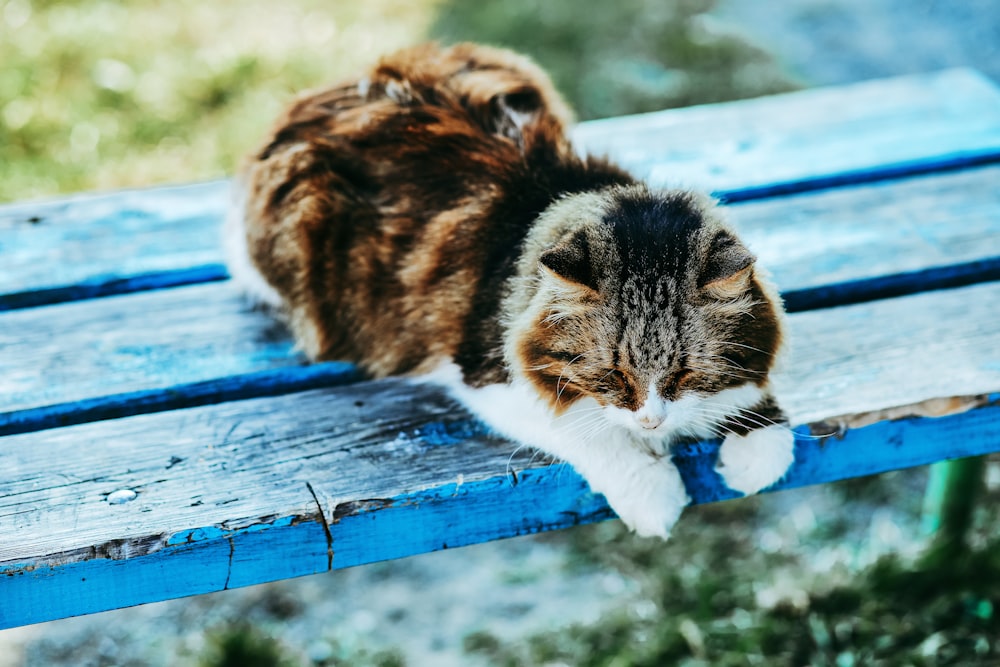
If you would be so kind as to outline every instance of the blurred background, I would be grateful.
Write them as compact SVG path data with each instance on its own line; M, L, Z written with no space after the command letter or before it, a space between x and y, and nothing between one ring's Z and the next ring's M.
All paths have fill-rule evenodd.
M920 469L689 510L668 544L629 537L616 522L440 553L296 580L0 632L0 667L11 665L806 665L1000 665L1000 550L994 548L1000 520L988 507L1000 497L1000 463L988 461L985 498L974 516L967 549L944 564L931 562L919 522L927 471ZM583 5L573 0L286 2L256 0L204 2L0 0L0 202L72 192L224 178L295 92L354 75L386 51L428 39L482 41L528 52L549 71L582 120L763 95L806 87L961 66L974 67L1000 82L1000 4L995 0L784 0L780 2L624 0Z

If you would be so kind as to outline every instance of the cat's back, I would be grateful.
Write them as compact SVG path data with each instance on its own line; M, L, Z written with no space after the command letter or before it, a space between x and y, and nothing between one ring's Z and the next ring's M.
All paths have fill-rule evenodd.
M451 356L461 343L465 319L491 249L482 247L479 229L494 223L492 213L513 173L524 169L526 151L559 157L572 152L564 133L571 115L545 74L528 59L504 50L467 44L444 48L431 44L404 50L383 58L367 76L298 97L279 118L261 149L247 159L236 182L239 193L230 244L250 260L250 267L265 284L258 291L285 309L300 345L314 358L350 358L361 362L375 375L411 371L433 357Z

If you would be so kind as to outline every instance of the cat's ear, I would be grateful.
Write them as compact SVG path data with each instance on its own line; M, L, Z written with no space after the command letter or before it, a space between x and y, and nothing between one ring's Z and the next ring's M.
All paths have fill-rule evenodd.
M591 261L590 247L585 233L581 230L565 238L554 246L544 251L540 257L540 263L543 268L562 280L597 291L597 277L594 273Z
M755 258L737 239L727 232L720 232L713 240L706 258L699 280L699 286L711 296L718 299L730 299L738 297L746 292L752 275Z
M522 140L524 127L537 120L543 109L543 102L539 91L532 87L527 86L493 96L490 101L492 131L515 141L520 144Z

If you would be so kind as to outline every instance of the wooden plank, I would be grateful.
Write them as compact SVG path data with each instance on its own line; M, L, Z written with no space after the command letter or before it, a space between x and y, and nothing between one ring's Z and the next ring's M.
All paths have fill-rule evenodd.
M774 275L790 311L807 310L1000 279L1000 169L998 165L972 170L758 201L729 207L730 216L761 261Z
M575 132L582 145L591 151L606 152L658 183L698 185L721 193L733 200L990 161L1000 158L1000 92L985 79L962 69L937 74L913 76L842 87L584 123ZM224 278L216 231L226 205L226 183L134 191L0 207L0 310Z
M294 352L285 331L268 316L248 310L227 282L32 309L0 313L0 428L0 435L92 420L343 383L353 378L349 369L333 367L328 374L301 367L305 360ZM1000 165L939 176L862 186L729 207L731 218L799 311L811 307L810 290L832 290L840 303L851 302L853 293L835 288L855 280L885 284L892 275L983 261L1000 261ZM935 286L918 272L904 287L911 292ZM831 305L828 298L817 305Z
M434 390L393 380L355 385L344 391L330 389L117 420L0 439L0 456L8 473L0 483L0 535L18 537L0 542L0 627L250 584L605 518L610 515L602 499L587 492L581 480L565 466L546 464L523 452L510 460L514 445L486 438L480 425ZM1000 284L988 284L790 317L793 338L799 341L777 383L780 398L798 419L812 423L797 436L797 462L780 489L1000 449L1000 318ZM696 503L732 497L712 471L717 443L694 443L679 450L679 463ZM803 436L836 428L837 436L819 441Z
M576 138L591 151L609 153L639 175L657 184L688 184L717 191L734 200L863 181L880 176L872 170L899 175L996 160L1000 146L1000 91L984 76L969 70L953 70L809 90L730 103L695 107L591 122L577 127Z
M79 400L110 393L120 393L306 364L304 356L295 353L284 327L265 313L252 311L228 282L15 311L0 314L0 347L5 351L0 360L0 410L6 411Z
M220 263L219 227L228 199L228 182L213 182L198 184L80 195L63 199L0 206L0 310L143 289L226 278Z

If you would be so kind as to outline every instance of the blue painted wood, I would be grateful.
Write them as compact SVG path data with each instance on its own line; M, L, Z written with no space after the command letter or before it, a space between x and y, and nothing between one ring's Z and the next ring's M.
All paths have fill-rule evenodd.
M12 412L124 394L141 400L137 406L154 399L146 392L155 388L175 393L174 387L182 385L214 391L206 382L260 373L259 380L270 383L266 372L306 365L305 357L296 353L284 327L265 313L252 311L227 282L7 312L0 315L0 375L0 423L12 421ZM223 396L231 393L224 383L216 388Z
M990 163L1000 158L1000 93L988 81L966 70L942 72L831 89L808 91L748 101L676 110L581 124L576 133L582 146L597 152L606 152L656 183L696 185L734 202ZM77 197L67 200L0 207L0 252L8 261L0 269L0 296L0 310L186 284L196 280L219 280L223 275L216 231L226 206L228 184L216 183Z
M1000 256L1000 165L954 173L914 178L752 202L728 207L728 215L759 259L761 265L769 269L784 293L798 301L796 309L835 305L821 290L829 285L844 284L842 291L861 289L859 296L843 294L843 302L880 296L869 282L890 275L906 279L896 290L918 289L951 279L978 282L994 278L993 258ZM802 302L806 296L822 300ZM956 267L950 277L948 267Z
M318 384L284 331L267 315L249 311L226 282L0 314L0 346L9 353L0 357L0 433L11 433L260 395L272 395ZM763 264L773 273L792 311L802 311L996 279L1000 238L1000 166L958 173L731 206L729 214Z
M834 307L915 294L921 292L967 286L979 283L1000 280L1000 256L953 265L932 267L918 271L884 275L823 286L789 290L781 292L787 312L793 313Z
M917 170L949 168L959 164L993 161L1000 145L1000 93L991 81L971 71L954 70L946 72L802 91L779 96L598 121L579 127L576 135L589 149L614 155L624 165L657 185L687 184L719 192L733 191L731 198L769 196L874 177L885 166L890 174L902 175Z
M280 395L323 387L334 387L359 381L364 377L355 365L344 362L327 362L303 366L293 366L238 375L229 375L206 381L173 385L169 387L98 396L71 402L0 413L0 436L11 435L141 414L147 414L259 397Z
M78 283L0 295L0 311L21 309L130 293L163 289L225 280L229 277L226 266L216 263L158 272L143 273L125 277L111 276L91 276Z
M21 307L76 298L87 298L131 290L146 289L198 279L217 279L218 274L205 273L205 267L220 266L219 225L228 201L228 182L215 182L96 194L86 194L53 200L0 206L0 294L16 295L0 301L0 308ZM185 273L201 267L201 273Z
M748 187L718 190L712 192L721 202L731 204L764 199L787 195L883 181L928 174L938 174L950 171L1000 163L1000 146L989 146L981 149L968 149L952 153L944 153L930 157L857 169L850 169L829 174L823 174Z
M325 508L319 500L314 509L233 530L185 530L182 538L147 553L107 553L104 558L86 558L58 564L0 562L0 628L270 581L606 519L612 516L602 497L589 492L581 478L568 466L556 464L522 471L516 484L505 474L471 482L451 483L386 498L366 499ZM827 440L796 436L796 464L774 491L919 465L939 460L1000 451L1000 395L993 395L978 409L949 417L900 419L849 430ZM675 457L694 503L714 502L734 497L713 471L719 443L705 442L682 447Z

